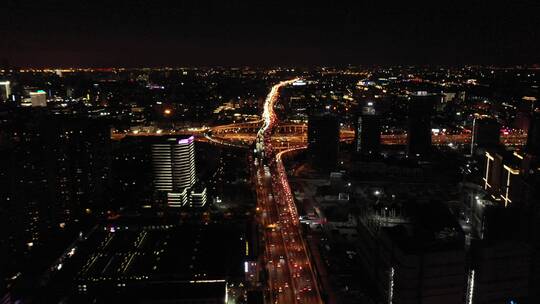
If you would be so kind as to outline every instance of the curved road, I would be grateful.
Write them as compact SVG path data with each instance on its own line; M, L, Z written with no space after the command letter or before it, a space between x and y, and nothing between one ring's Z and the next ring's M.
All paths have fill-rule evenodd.
M285 170L281 160L282 154L295 149L283 151L274 156L271 137L273 130L277 122L277 117L274 111L274 105L278 102L280 89L298 80L298 78L281 82L273 86L265 101L263 116L263 125L257 134L256 145L255 178L257 185L257 195L260 222L265 228L263 237L266 245L265 262L269 276L269 295L273 303L300 303L319 304L323 303L308 252L301 234L299 220Z

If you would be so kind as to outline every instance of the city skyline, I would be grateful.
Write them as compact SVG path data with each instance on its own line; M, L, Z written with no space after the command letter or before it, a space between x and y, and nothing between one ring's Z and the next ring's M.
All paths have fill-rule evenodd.
M0 33L0 300L2 304L212 303L219 304L540 304L540 17L540 2L529 0L413 1L393 3L370 0L315 3L307 0L258 2L238 0L162 1L122 0L112 1L19 0L1 4Z
M536 239L538 184L539 73L534 67L447 66L371 66L367 67L265 68L49 69L2 71L0 103L0 164L2 235L4 279L0 289L4 299L71 303L203 300L231 303L390 303L427 301L457 303L521 302L536 299ZM500 263L499 256L511 257Z

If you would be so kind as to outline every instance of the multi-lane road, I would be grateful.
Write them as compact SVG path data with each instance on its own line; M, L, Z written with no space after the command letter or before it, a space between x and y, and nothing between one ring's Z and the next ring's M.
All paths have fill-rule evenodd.
M255 178L257 185L258 217L264 229L265 257L265 263L268 275L268 296L273 303L305 303L316 304L323 303L308 252L301 234L298 216L282 160L282 155L292 150L283 151L275 154L272 144L272 133L278 120L273 108L279 97L279 92L281 88L290 84L298 79L294 79L277 83L271 90L266 99L263 114L263 125L257 134L254 166Z
M258 133L254 131L261 121L258 121L253 123L233 124L195 130L190 129L170 130L152 130L123 132L113 131L111 137L116 140L120 140L127 136L137 136L142 137L146 136L183 135L195 135L197 140L214 142L225 145L248 147L258 138ZM305 125L301 124L290 124L290 128L287 128L278 134L272 134L272 144L274 148L283 148L304 146L307 141L307 129ZM456 145L466 145L471 143L471 132L466 131L456 134L448 134L440 133L432 135L432 143L437 146ZM521 146L525 144L527 139L527 134L522 132L517 132L513 133L501 133L501 144L509 146ZM403 133L401 134L381 134L381 144L386 145L407 145L407 134ZM342 129L340 133L341 141L351 141L355 139L355 132L351 129Z

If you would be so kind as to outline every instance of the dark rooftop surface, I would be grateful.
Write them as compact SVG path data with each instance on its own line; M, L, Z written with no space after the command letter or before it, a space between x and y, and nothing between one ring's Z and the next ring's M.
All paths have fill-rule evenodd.
M85 264L79 272L79 279L92 281L99 280L117 279L140 280L144 279L155 280L170 280L223 279L229 277L237 277L243 275L243 263L245 259L246 240L244 231L238 227L231 225L213 224L196 226L187 224L179 226L163 224L159 225L137 226L110 224L102 227L90 235L84 246L89 246L91 250Z
M409 224L402 224L389 228L384 228L386 233L392 241L398 245L400 249L407 253L414 253L426 251L463 250L463 243L464 233L455 218L444 204L436 202L430 202L421 204L411 203L406 207L408 216L409 214L413 221Z
M79 245L74 255L72 264L65 267L74 269L76 279L73 287L75 291L69 303L102 303L119 302L140 303L222 303L226 295L226 286L228 282L237 282L243 280L247 247L253 244L246 244L246 226L238 223L226 224L185 224L177 225L150 219L143 224L135 224L132 220L119 219L100 226L86 237Z

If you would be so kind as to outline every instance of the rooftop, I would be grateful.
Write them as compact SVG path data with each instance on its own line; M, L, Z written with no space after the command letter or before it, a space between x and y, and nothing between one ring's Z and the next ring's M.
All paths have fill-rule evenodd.
M86 261L78 273L79 280L85 281L120 280L181 280L185 281L198 280L216 280L241 277L243 273L243 264L246 258L246 242L245 231L239 227L234 225L215 224L203 225L176 225L168 224L130 225L126 223L114 222L100 227L90 235L82 245L88 254L84 257Z
M383 228L391 241L396 244L402 250L407 253L413 253L427 251L435 251L456 250L463 249L464 234L457 221L450 211L444 204L434 201L422 204L414 203L407 204L406 213L412 218L412 222L391 227Z

